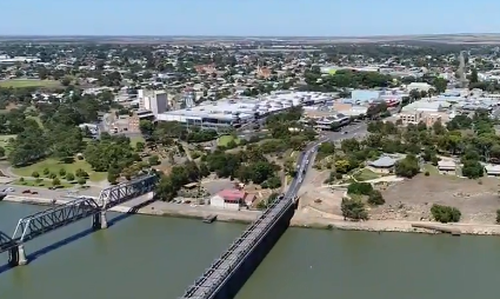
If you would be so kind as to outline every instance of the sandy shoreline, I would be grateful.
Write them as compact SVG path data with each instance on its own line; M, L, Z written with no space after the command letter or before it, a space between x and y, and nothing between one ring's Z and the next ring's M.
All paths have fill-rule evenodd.
M465 223L443 224L435 222L387 220L370 220L362 222L358 222L344 221L337 216L331 216L336 218L307 215L302 211L298 210L292 219L291 226L296 227L319 229L333 229L357 231L378 232L394 232L435 234L442 230L453 229L461 234L476 235L484 235L489 236L500 235L500 225L475 223ZM217 221L241 223L249 223L256 219L261 212L255 211L224 211L202 207L197 207L159 202L134 211L133 207L121 206L117 206L110 209L110 211L122 213L135 213L144 215L170 217L201 219L212 214L217 214ZM52 200L42 198L32 197L15 196L9 195L2 200L6 202L12 202L26 204L47 206L53 204ZM412 224L421 224L430 226L434 228L433 230L413 227ZM69 200L57 200L56 204L63 204Z

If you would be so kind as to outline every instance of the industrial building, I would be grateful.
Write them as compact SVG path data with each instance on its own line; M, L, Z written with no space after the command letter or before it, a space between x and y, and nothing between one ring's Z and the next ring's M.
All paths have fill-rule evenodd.
M161 113L156 116L157 120L162 121L177 121L185 124L189 126L197 126L208 129L218 129L230 127L238 128L246 123L250 123L258 119L277 112L283 111L292 107L312 103L324 102L332 98L330 95L322 93L306 92L288 92L277 92L273 94L259 99L244 97L214 101L203 102L199 106Z

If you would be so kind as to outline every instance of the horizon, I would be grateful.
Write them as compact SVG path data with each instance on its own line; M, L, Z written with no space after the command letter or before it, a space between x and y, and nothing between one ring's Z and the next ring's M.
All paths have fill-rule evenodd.
M383 1L375 5L367 0L317 0L313 2L304 0L296 0L292 2L284 0L254 0L250 1L216 0L211 1L201 0L145 0L140 2L133 0L75 0L63 2L56 0L37 1L33 0L3 0L2 10L8 12L3 16L0 25L0 35L7 36L200 36L311 37L353 37L396 36L442 34L497 34L500 30L500 23L495 12L500 10L500 3L484 0L476 0L473 6L457 5L456 1L450 0L433 1L427 0Z

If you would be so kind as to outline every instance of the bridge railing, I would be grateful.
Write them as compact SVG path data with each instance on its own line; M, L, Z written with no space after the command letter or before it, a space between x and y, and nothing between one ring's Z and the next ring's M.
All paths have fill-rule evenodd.
M52 231L68 224L95 214L100 211L100 207L92 198L80 197L80 198L70 201L62 205L53 207L20 219L15 229L12 239L22 243L37 237L45 233Z

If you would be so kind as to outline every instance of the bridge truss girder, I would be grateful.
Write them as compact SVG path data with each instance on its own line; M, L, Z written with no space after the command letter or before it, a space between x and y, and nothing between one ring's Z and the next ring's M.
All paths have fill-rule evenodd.
M138 197L154 190L158 179L157 175L153 174L149 174L128 182L114 186L109 187L104 189L100 192L98 202L100 206L104 209L108 209L136 197Z
M4 252L8 250L17 245L17 243L4 233L0 231L0 253Z
M92 198L84 197L80 197L80 198L70 201L62 205L51 208L45 210L20 219L17 225L12 238L20 243L22 243L35 238L41 235L57 229L64 226L97 213L101 210L99 206Z

